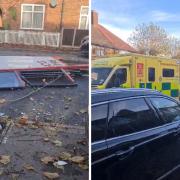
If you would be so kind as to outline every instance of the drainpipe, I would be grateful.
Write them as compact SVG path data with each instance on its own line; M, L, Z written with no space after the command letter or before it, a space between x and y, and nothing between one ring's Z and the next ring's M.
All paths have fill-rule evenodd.
M63 20L64 10L64 6L65 0L62 0L61 13L60 27L60 33L62 31L63 25Z

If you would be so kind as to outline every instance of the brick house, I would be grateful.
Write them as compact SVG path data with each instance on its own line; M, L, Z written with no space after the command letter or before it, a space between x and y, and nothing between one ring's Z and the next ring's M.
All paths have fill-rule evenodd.
M137 51L132 47L128 44L118 37L101 25L99 24L98 19L98 14L96 11L92 11L91 15L92 23L91 29L92 39L92 56L102 56L114 54L119 54L131 52L132 53L136 53Z
M0 29L17 30L42 31L49 32L59 32L63 27L68 28L88 29L88 0L12 0L0 0Z

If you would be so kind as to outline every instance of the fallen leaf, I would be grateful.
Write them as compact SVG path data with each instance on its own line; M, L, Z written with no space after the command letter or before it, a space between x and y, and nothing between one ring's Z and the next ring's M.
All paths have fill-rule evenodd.
M24 164L24 168L28 170L34 171L35 170L33 166L29 164L26 164L25 166Z
M71 158L70 157L70 161L71 161L78 164L83 163L85 159L83 156L75 156Z
M23 125L27 125L28 123L28 116L27 115L23 115L22 118L21 116L18 122L19 124Z
M35 125L31 124L30 124L27 126L31 129L38 129L39 127Z
M57 173L43 172L43 175L49 179L55 179L59 178L59 174Z
M0 158L0 163L5 165L9 163L10 161L10 156L6 155L1 155Z
M87 110L85 109L81 109L80 112L81 113L83 114L87 112Z
M56 135L57 133L57 129L53 127L47 126L48 127L44 127L44 130L48 137L51 137Z
M0 99L0 104L4 104L6 101L6 99Z
M58 140L52 141L53 144L55 144L55 146L60 147L62 146L62 142Z
M48 156L41 158L41 162L45 163L43 164L53 163L54 161L54 157Z
M62 152L59 157L63 160L68 160L72 157L70 153L66 152Z
M84 170L88 170L89 166L88 168L88 165L84 164L79 164L79 167Z

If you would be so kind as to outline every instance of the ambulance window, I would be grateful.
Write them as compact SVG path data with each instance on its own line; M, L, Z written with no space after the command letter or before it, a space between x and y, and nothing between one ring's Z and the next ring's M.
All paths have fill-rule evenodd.
M148 81L155 81L155 68L148 68Z
M163 77L174 77L174 69L163 69Z
M123 84L126 83L127 79L127 69L125 68L119 68L121 69L117 69L116 72L115 72L107 86L107 88L118 87Z

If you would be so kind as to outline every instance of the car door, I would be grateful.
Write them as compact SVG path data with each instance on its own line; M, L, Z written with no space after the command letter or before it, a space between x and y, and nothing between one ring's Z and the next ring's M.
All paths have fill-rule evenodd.
M98 174L102 174L101 170L105 164L106 161L107 151L106 135L107 121L108 108L108 104L107 103L105 104L101 104L97 105L97 104L92 105L92 123L91 121L92 129L91 127L92 141L91 146L92 152L91 150L92 156L92 174L96 176L94 177L97 178L98 176Z
M129 170L126 166L126 162L133 162L132 158L136 152L144 148L145 149L147 144L149 144L158 138L161 134L161 126L163 125L163 121L161 121L153 110L152 110L143 97L138 98L133 98L110 102L109 106L108 129L108 136L107 140L108 150L108 157L112 160L108 160L112 163L109 163L109 172L112 170L114 176L114 169L118 166L119 172L117 169L116 173L118 172L115 177L108 178L110 179L127 179L126 177L124 178L121 175L127 170ZM141 155L137 158L139 162L144 161L141 153ZM131 169L135 169L135 166ZM119 169L122 167L122 170ZM131 172L129 171L129 175Z

